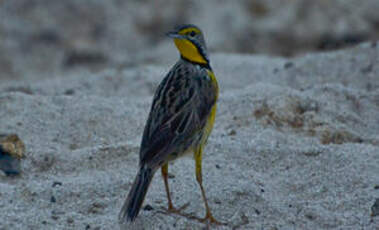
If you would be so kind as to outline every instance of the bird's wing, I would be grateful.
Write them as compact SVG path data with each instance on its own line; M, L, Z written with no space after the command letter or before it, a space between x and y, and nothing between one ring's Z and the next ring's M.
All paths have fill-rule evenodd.
M211 109L216 100L216 93L210 80L206 75L206 71L199 72L194 76L190 69L183 67L178 68L173 68L159 86L156 92L151 109L148 120L146 124L142 140L140 152L140 157L141 163L149 163L155 165L159 165L164 162L169 154L175 151L182 151L191 144L190 140L201 131L205 124Z

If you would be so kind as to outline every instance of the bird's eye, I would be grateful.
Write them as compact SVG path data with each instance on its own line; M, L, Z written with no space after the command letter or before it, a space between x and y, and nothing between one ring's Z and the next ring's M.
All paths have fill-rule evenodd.
M195 31L191 31L189 34L189 36L193 37L197 34L196 33Z

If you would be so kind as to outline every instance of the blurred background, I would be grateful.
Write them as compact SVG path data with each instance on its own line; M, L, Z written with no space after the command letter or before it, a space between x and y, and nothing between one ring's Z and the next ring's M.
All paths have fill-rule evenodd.
M257 54L281 56L293 56L313 52L338 49L368 40L376 40L379 36L379 0L241 0L237 1L215 0L193 0L187 1L167 0L13 0L0 0L0 81L17 80L28 80L61 77L79 69L97 71L107 68L123 68L151 64L172 66L178 55L171 41L165 37L164 33L180 23L194 23L201 27L204 31L210 52Z

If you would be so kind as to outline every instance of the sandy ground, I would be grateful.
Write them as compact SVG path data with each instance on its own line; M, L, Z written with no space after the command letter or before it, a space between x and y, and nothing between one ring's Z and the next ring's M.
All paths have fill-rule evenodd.
M214 130L206 148L203 162L204 184L215 217L229 224L218 229L370 229L379 229L379 216L371 217L371 208L379 196L379 46L370 42L348 49L327 53L311 54L291 59L262 56L219 54L210 55L221 89L218 114ZM22 174L17 177L1 176L0 181L0 229L118 229L117 216L137 170L139 144L154 89L170 67L165 65L145 65L141 67L109 69L96 74L84 71L68 74L57 78L36 80L6 81L0 85L0 133L15 133L25 142L26 158L22 160ZM134 225L126 229L203 229L205 225L183 217L159 213L166 204L164 185L158 173L152 183L145 201L152 209L142 210ZM204 209L194 172L194 161L184 157L170 166L170 183L176 207L190 202L186 212L199 216L204 215Z
M81 66L97 70L112 67L153 64L166 66L172 63L168 59L170 53L176 58L176 53L171 50L171 41L165 38L164 33L172 29L175 24L192 23L199 25L205 32L208 46L212 53L219 52L267 54L290 56L311 51L334 49L352 45L358 42L379 39L379 0L245 0L233 1L211 0L147 0L143 1L133 0L64 0L1 0L0 5L0 82L4 79L49 79L54 75L63 76Z
M369 41L379 39L379 0L346 0L324 1L294 0L190 1L168 0L146 1L54 0L0 0L0 134L17 134L26 145L25 157L21 161L21 176L11 177L0 174L0 230L17 229L118 229L117 216L137 170L140 139L155 88L177 58L177 51L164 33L178 23L189 22L200 25L206 36L213 66L221 88L216 124L206 149L203 163L204 183L214 216L228 225L214 229L311 230L318 229L379 230L379 208L372 208L379 201L379 44ZM125 229L205 229L206 225L180 216L164 214L160 211L167 205L163 182L158 172L153 181L140 214L133 226L121 226ZM169 167L170 183L175 206L190 203L185 212L202 217L204 209L191 158L184 158ZM340 51L313 53L309 51L336 50ZM269 55L293 56L289 59ZM376 216L370 216L375 209Z

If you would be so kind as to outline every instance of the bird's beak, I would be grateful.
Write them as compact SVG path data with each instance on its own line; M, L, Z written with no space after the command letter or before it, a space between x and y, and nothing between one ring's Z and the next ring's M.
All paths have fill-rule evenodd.
M179 34L175 31L171 31L171 32L166 33L167 36L171 38L182 39L186 38L185 37L185 36Z

